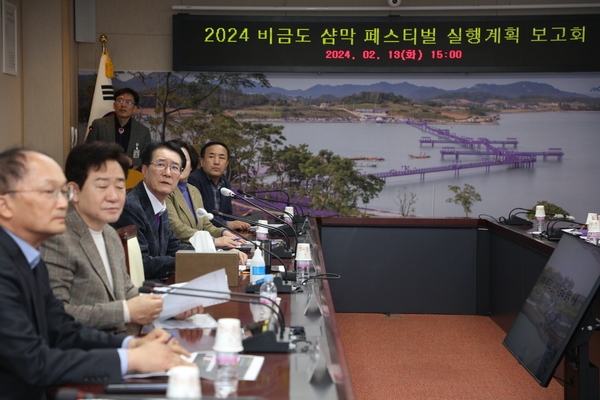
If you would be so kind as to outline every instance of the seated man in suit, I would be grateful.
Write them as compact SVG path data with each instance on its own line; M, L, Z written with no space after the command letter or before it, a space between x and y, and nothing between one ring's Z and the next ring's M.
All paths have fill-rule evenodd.
M196 210L200 208L204 208L202 197L197 188L188 183L188 178L190 173L198 163L198 154L192 145L180 139L170 141L180 147L186 159L186 166L181 173L177 186L173 192L167 196L166 202L170 224L174 233L183 243L190 243L190 239L197 231L202 230L209 232L214 237L214 243L216 247L228 247L233 248L245 241L224 228L217 228L209 221L207 217L199 218L196 214ZM238 251L240 265L245 265L247 260L246 254Z
M224 175L228 166L229 154L229 150L225 143L213 141L207 143L201 148L200 157L200 168L192 171L189 177L189 183L197 188L201 192L204 203L208 211L217 210L226 214L232 214L232 198L220 195L220 189L224 187L231 190L231 185ZM233 230L244 231L248 230L250 226L248 223L241 221L231 221L215 216L213 223L218 226L226 226Z
M125 203L125 181L128 168L128 159L116 143L93 142L75 147L68 155L65 166L65 173L69 187L73 192L73 198L67 212L66 231L45 241L42 248L42 256L48 268L50 284L56 298L63 301L65 310L83 324L96 329L139 334L141 326L152 323L161 313L163 301L160 295L138 296L138 290L127 275L124 250L119 237L114 228L107 224L118 220ZM177 317L186 318L202 309L193 309Z
M167 332L157 329L140 339L122 334L110 334L83 326L66 313L61 302L55 298L49 285L47 269L38 249L44 240L65 231L65 221L69 201L72 196L61 167L51 158L38 152L19 149L12 149L0 153L0 344L0 398L11 400L43 400L51 397L48 389L52 386L72 384L120 382L125 373L161 372L178 365L191 365L183 360L179 355L189 355L175 340L167 341L170 336Z
M186 164L186 160L180 148L171 142L152 142L143 149L141 155L143 180L139 183L127 194L124 210L117 222L111 225L116 228L134 224L137 228L138 238L142 254L145 274L146 279L159 280L164 280L175 273L175 255L178 250L194 250L191 245L181 243L171 229L165 203L166 198L176 187L181 173Z
M139 94L130 88L123 88L115 91L114 96L115 100L113 106L116 114L94 120L91 125L85 139L86 143L97 141L114 142L118 143L126 154L129 160L129 167L139 168L141 161L140 157L142 149L151 141L150 131L147 127L131 118L139 102Z

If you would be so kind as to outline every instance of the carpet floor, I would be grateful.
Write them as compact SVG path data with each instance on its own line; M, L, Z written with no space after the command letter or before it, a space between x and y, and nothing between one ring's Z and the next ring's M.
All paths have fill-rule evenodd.
M516 360L502 344L506 333L488 317L444 315L396 315L340 313L336 314L357 400L384 399L445 399L509 400L518 399L545 400L564 399L563 387L553 378L548 388L542 388Z

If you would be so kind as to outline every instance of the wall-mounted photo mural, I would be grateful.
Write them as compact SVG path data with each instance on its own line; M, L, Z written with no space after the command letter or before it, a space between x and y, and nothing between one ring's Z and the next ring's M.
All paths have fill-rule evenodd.
M583 223L588 212L600 212L600 73L424 74L389 75L373 74L248 74L117 71L112 81L114 88L131 87L142 97L136 118L149 127L155 141L181 137L199 147L208 140L222 140L231 147L230 180L244 191L271 190L310 203L306 207L332 215L372 215L432 217L484 216L496 219L507 217L514 208L531 208L540 203L554 205ZM86 130L97 71L80 70L80 133Z

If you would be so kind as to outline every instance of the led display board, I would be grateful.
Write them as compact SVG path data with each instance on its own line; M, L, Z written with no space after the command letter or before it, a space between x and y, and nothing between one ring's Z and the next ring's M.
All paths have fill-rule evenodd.
M176 14L173 18L173 70L179 71L284 72L372 72L392 73L399 72L513 72L600 71L600 15L469 17L259 17Z

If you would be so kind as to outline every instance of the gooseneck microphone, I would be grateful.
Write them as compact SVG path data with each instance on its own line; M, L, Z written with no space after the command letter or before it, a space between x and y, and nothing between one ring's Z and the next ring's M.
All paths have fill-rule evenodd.
M237 198L264 212L275 219L281 222L288 227L292 232L294 234L295 242L298 243L298 234L291 224L290 224L282 218L276 215L255 203L242 196L239 196L231 190L227 188L221 188L220 192L222 196ZM287 213L293 218L291 214ZM222 213L218 215L223 215ZM280 229L276 231L281 231Z
M153 281L145 280L142 287L149 288L163 294L179 294L178 291L185 290L193 292L207 293L219 295L224 295L220 297L215 296L211 297L205 297L219 300L236 301L237 299L231 298L231 295L237 296L245 298L262 299L267 301L273 305L271 305L261 302L261 304L271 309L278 317L279 324L282 330L285 329L285 319L280 306L273 302L270 298L257 294L218 291L214 290L182 287L167 285ZM197 297L203 297L205 296L197 295ZM276 310L273 306L277 308Z
M274 253L268 250L260 245L256 244L256 242L237 232L226 226L223 227L223 228L240 237L248 242L254 243L254 245L258 247L263 251L269 254L274 257L281 262L284 267L285 264L282 259ZM196 212L198 216L206 217L210 220L214 219L214 214L222 214L215 210L211 213L206 212L206 210L202 208L198 208ZM228 216L227 213L223 215Z
M181 296L200 298L205 298L230 301L252 305L258 302L262 305L270 309L276 317L276 320L279 326L280 339L283 339L285 328L285 323L283 315L278 305L269 298L258 295L249 295L244 293L222 292L200 289L194 289L181 287L163 286L159 286L156 282L150 281L146 281L139 289L139 293L154 294L167 294ZM266 330L241 340L245 352L270 352L283 353L289 351L289 343L277 340L276 335L276 331ZM256 299L254 301L238 298L219 296L219 294L240 296L244 295ZM267 301L271 304L266 304L262 301ZM184 293L185 290L193 293ZM202 291L208 293L203 295ZM274 306L273 305L277 306L277 310ZM268 319L266 322L269 325ZM260 301L262 299L266 300Z
M290 240L289 242L289 237L281 228L277 227L273 227L269 225L262 224L256 223L258 222L248 220L242 217L238 217L230 214L223 213L217 210L213 210L213 214L219 216L226 218L233 219L264 227L275 230L281 232L283 236L287 239L286 242L286 247L285 251L276 258L281 259L278 257L288 258L292 258L294 255L294 251L291 247ZM247 240L249 240L242 236L238 233L234 233ZM267 249L268 254L274 254L269 251ZM226 229L230 229L227 226Z
M281 190L277 190L261 191L261 193L266 193L279 192L283 193L287 196L288 200L285 205L292 207L295 213L299 213L299 215L292 215L284 210L274 206L269 203L283 203L284 201L279 199L275 199L267 197L257 197L254 195L258 192L246 192L239 188L238 187L237 193L244 196L248 199L257 200L269 208L287 215L291 216L292 220L296 222L302 222L300 221L296 221L300 216L300 220L305 216L304 209L298 203L294 203L289 201L289 196L286 191Z

